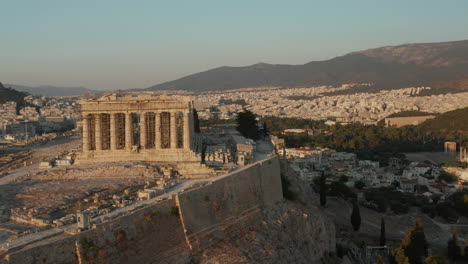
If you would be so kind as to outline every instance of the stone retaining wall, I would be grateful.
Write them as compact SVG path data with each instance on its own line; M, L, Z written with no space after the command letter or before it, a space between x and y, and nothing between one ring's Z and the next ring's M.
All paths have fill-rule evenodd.
M33 244L10 254L5 258L4 263L17 263L21 264L40 263L186 263L191 253L197 252L218 242L248 229L262 221L261 209L264 205L273 203L282 199L282 194L279 163L277 156L250 165L227 175L207 185L175 195L174 199L159 202L104 223L98 224L96 228L74 235L62 235Z

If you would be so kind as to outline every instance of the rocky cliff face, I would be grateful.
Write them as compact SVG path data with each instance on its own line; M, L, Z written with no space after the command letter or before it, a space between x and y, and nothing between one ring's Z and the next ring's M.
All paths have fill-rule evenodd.
M296 193L298 198L296 201L284 201L265 207L262 211L263 220L260 225L251 228L240 235L223 241L206 249L198 254L192 257L192 262L205 264L216 263L336 263L330 255L335 251L335 225L322 211L322 209L313 205L316 198L309 186L298 179L296 175L286 173L291 184L290 189Z
M334 225L329 223L323 215L314 209L289 202L281 202L281 203L265 208L262 213L265 220L259 225L247 231L243 234L220 243L205 250L199 254L193 257L193 261L199 263L316 263L320 263L321 260L329 258L329 253L334 252L335 246L335 230Z

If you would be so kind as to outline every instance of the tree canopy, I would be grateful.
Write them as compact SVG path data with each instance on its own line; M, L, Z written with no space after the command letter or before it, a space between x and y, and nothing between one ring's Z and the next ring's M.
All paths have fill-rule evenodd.
M236 120L237 126L237 131L239 131L243 136L254 140L258 140L260 137L260 131L258 127L258 122L256 118L256 116L252 111L245 109L243 111L238 113Z
M351 222L354 231L358 231L360 229L361 221L361 217L360 213L359 206L356 201L353 204L353 208L351 216Z

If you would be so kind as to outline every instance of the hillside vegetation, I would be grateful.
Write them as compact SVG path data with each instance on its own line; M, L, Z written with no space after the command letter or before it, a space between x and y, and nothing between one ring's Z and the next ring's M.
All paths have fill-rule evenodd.
M464 132L468 133L468 107L459 109L447 112L437 116L433 119L427 120L418 126L423 130L436 133L445 132L449 132L453 133L458 132Z
M22 92L17 91L13 89L4 87L2 83L0 81L0 104L2 104L9 101L14 101L20 104L23 104L24 102L24 97L28 95L27 94Z
M432 151L443 151L443 143L446 141L454 141L468 147L468 107L437 115L434 119L428 120L417 126L387 127L382 122L377 125L365 125L358 123L353 123L345 126L338 124L329 128L331 134L323 134L313 137L306 134L293 134L279 135L286 140L287 147L299 147L303 146L314 147L327 147L343 151L354 152L362 159L379 160L382 164L386 164L388 158L393 156L402 157L402 153L407 152ZM267 127L297 128L304 127L304 122L292 119L284 119L286 120L266 118L265 120ZM315 128L320 127L318 124L313 124Z

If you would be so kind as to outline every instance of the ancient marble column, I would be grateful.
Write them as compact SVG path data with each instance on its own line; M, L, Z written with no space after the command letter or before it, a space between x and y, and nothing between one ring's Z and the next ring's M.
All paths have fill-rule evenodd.
M117 137L116 132L116 114L114 113L110 113L110 150L115 150L117 149L116 140Z
M146 149L147 145L147 130L146 117L146 113L140 113L140 145L141 149Z
M175 111L171 111L170 114L170 148L173 149L177 148L177 142L176 123L176 113Z
M85 115L83 118L82 135L83 142L82 149L83 147L83 152L86 152L90 150L90 143L89 126L90 124L89 115Z
M133 140L132 113L126 113L125 116L125 148L127 151L131 151L132 150Z
M101 123L101 115L99 114L95 114L95 134L96 146L96 150L102 150L102 140Z
M156 149L160 149L161 147L161 123L160 112L155 112L155 147Z
M190 112L185 112L183 118L183 146L185 149L189 149L191 145L191 140L190 117Z

